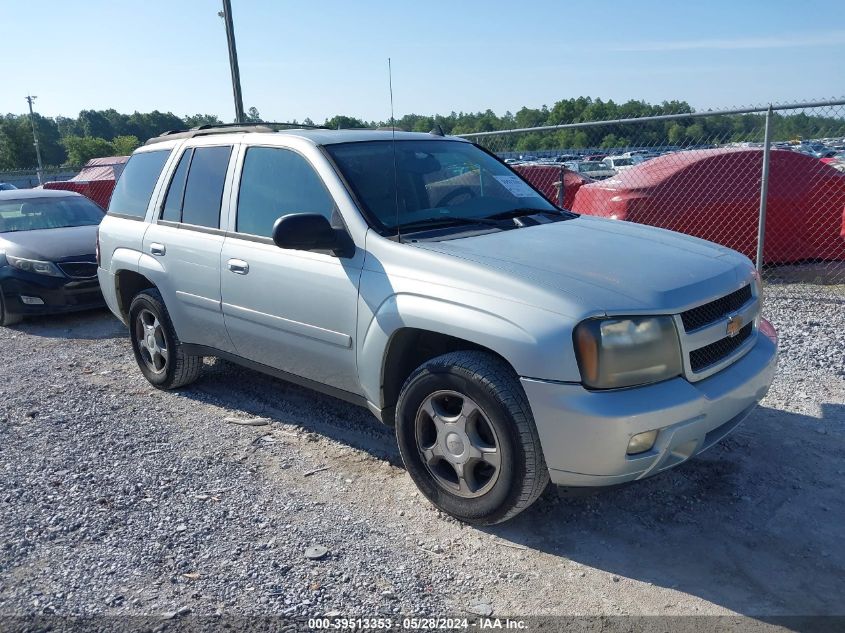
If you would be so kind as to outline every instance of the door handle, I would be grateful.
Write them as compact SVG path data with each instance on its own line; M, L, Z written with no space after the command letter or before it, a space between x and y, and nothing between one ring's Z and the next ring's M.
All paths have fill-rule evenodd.
M166 252L166 248L164 244L156 243L150 243L150 253L155 256L164 256Z
M228 262L228 269L232 272L236 274L246 275L249 271L249 264L243 260L235 259L229 259Z

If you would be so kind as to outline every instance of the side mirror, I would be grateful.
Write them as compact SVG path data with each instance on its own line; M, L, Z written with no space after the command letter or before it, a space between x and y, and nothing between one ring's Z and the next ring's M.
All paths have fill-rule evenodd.
M321 214L311 213L296 213L280 217L274 224L272 235L273 242L280 248L297 250L314 251L330 251L336 254L346 250L343 246L344 241L337 230L332 227L328 219Z

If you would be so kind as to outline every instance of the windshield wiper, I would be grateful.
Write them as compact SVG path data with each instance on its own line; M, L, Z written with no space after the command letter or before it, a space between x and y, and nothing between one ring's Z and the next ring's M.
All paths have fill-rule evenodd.
M566 217L572 217L569 213L556 209L543 209L528 207L522 207L494 214L489 216L485 216L485 219L501 220L539 214L548 214Z
M498 228L504 228L501 223L494 219L481 217L477 218L459 217L455 216L449 217L435 217L427 218L399 225L400 230L429 227L456 225L479 225L492 226Z

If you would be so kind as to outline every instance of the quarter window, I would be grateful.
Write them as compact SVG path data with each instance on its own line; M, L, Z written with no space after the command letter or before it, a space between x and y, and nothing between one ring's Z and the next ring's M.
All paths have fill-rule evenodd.
M319 176L305 158L293 151L280 148L252 147L247 150L241 176L236 225L237 232L270 238L275 221L281 216L293 213L319 213L331 220L335 206L332 198Z
M164 165L170 153L170 149L137 153L131 157L117 182L110 201L109 208L109 213L132 216L138 218L144 218L156 183Z
M176 222L181 222L182 206L188 169L190 164L193 150L188 148L183 154L172 178L168 189L162 214L162 219L167 221Z
M194 148L183 197L181 221L186 224L214 228L219 228L222 194L232 146L218 146ZM174 174L174 181L178 174Z

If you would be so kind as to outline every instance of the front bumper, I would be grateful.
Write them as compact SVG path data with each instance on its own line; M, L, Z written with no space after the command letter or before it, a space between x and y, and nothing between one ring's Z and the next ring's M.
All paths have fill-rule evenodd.
M590 391L579 385L558 383L522 378L522 383L530 403L552 481L560 486L587 487L614 485L647 477L677 465L717 443L738 425L766 394L773 379L777 360L777 340L772 327L767 323L759 331L754 347L734 364L708 378L695 383L679 378L648 386L612 391ZM654 448L641 454L626 455L627 447L632 436L659 428Z
M64 277L54 277L17 271L11 272L7 270L0 278L0 290L3 294L5 308L9 313L22 315L59 314L101 307L105 304L97 279L72 279ZM37 297L44 303L33 305L23 303L20 296Z

